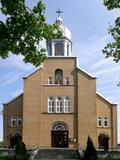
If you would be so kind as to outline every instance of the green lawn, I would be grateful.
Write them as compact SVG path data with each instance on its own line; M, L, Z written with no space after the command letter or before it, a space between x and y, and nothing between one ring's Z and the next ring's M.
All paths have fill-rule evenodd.
M13 160L15 159L11 156L0 156L0 160Z
M120 158L118 159L117 157L117 159L105 158L100 158L97 160L120 160Z
M13 160L15 159L11 156L0 156L0 160ZM120 160L120 157L119 159L115 159L105 158L100 158L97 160Z

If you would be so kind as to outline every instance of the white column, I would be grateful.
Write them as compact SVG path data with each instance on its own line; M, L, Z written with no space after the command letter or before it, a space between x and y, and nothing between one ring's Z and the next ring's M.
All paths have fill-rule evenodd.
M52 56L55 56L55 44L52 40L51 48Z
M69 43L69 56L71 56L72 50L72 43Z
M67 43L68 42L64 41L64 56L67 56Z

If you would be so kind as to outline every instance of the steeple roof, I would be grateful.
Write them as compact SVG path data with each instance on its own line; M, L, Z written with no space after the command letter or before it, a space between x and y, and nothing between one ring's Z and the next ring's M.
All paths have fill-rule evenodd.
M61 29L63 34L63 38L64 37L68 39L71 41L72 40L71 35L71 31L65 26L64 25L63 19L59 16L58 17L56 20L57 23Z

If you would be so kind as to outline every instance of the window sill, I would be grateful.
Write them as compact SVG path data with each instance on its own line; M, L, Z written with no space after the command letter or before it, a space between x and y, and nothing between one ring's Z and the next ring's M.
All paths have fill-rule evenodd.
M74 85L69 85L61 84L63 85L57 84L43 84L43 86L49 86L49 87L53 86L57 87L56 86L60 87L64 86L68 87L69 86L76 86Z
M11 128L22 128L22 124L21 126L8 126Z
M42 112L42 114L50 114L48 115L53 114L76 114L73 112L59 112L61 113L55 112Z
M97 128L103 128L101 129L105 128L103 129L108 129L112 127L106 126L97 126Z

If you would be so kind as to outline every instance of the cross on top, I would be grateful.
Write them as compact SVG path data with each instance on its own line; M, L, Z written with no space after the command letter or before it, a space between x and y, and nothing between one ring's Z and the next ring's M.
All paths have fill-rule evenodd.
M63 13L59 8L56 12L58 15L59 18L60 16L60 14Z

